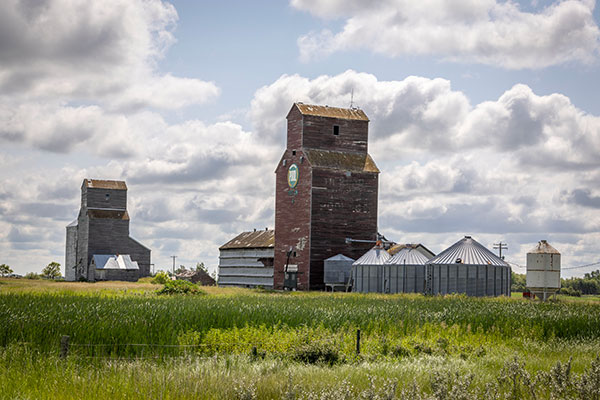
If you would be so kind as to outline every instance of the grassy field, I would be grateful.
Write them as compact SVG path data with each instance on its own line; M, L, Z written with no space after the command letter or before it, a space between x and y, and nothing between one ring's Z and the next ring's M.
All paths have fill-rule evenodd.
M96 284L0 279L0 398L322 398L551 398L586 398L600 391L600 304L597 299L563 299L547 304L515 298L469 298L462 296L428 297L417 295L376 295L316 293L278 293L241 289L203 288L204 294L196 296L156 296L156 286L149 283L102 282ZM65 358L58 357L62 335L69 335L69 355ZM357 331L360 330L360 354L356 352Z

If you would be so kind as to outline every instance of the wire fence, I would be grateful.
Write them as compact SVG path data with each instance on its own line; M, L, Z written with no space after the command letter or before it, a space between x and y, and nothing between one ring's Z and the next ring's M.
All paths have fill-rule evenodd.
M264 348L268 347L267 342L249 342L245 341L235 342L218 342L187 344L126 343L72 343L69 336L65 335L61 337L58 350L60 357L65 358L70 355L75 355L82 358L132 360L147 359L178 358L185 358L192 355L200 357L204 356L208 358L227 353L241 354L245 353L257 357L264 357L267 352ZM302 340L297 344L314 345L342 346L337 341L327 338ZM360 356L361 348L361 331L357 328L355 340L353 344L355 354ZM268 350L269 355L280 356L289 355L289 351ZM31 342L14 342L15 345L36 347L38 344ZM346 348L349 343L345 343Z

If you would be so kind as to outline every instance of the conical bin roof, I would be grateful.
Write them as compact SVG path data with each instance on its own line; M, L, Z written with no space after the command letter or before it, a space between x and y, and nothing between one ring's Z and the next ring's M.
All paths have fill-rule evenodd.
M429 259L423 254L415 248L404 247L393 256L386 262L387 264L402 265L424 265Z
M470 236L466 236L457 242L428 261L427 264L456 264L485 265L508 266L508 264L482 245L476 241Z
M325 261L350 261L354 262L355 260L342 254L338 254L336 255L326 259Z
M383 248L379 246L375 246L352 264L354 265L382 265L386 263L391 257L387 251Z
M540 240L542 241L539 241L535 248L534 248L527 253L530 254L537 254L541 253L546 254L560 254L557 249L556 249L552 246L545 240Z

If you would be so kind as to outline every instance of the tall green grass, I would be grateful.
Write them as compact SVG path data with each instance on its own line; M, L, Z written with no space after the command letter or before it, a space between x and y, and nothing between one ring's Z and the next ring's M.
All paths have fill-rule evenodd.
M411 337L438 340L441 333L458 343L463 335L474 341L501 342L525 338L530 341L565 340L600 340L600 304L568 303L540 303L502 298L468 298L463 296L429 297L417 295L382 296L353 294L327 295L322 293L290 295L251 293L233 296L214 296L162 298L150 295L83 295L64 292L60 293L0 293L0 347L22 341L42 351L56 351L61 335L69 335L73 345L105 345L112 355L137 353L141 351L159 353L173 351L163 347L133 347L126 344L179 345L185 335L196 335L195 343L199 344L217 331L229 332L233 329L246 327L259 328L271 333L310 328L313 336L339 337L340 343L352 342L356 329L361 329L365 340L400 343L403 338ZM230 334L227 340L236 340ZM91 346L97 352L102 348Z

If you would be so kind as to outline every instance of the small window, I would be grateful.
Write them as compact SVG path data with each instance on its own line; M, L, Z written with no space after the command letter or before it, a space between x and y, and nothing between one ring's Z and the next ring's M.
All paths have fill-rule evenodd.
M293 257L297 257L297 254L295 250L293 253Z
M292 150L292 155L296 155L296 150Z
M110 199L110 194L107 193L105 196L105 201L109 201Z
M337 136L338 134L339 136L339 127L338 125L334 125L333 128L333 134Z

